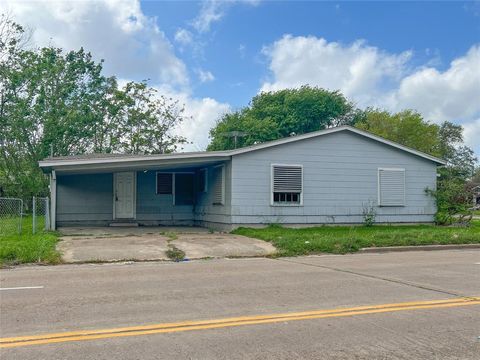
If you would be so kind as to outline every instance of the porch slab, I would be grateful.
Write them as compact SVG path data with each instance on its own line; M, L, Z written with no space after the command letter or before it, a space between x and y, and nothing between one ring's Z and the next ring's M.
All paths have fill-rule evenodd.
M135 226L129 227L95 227L61 227L57 229L63 236L86 237L98 237L121 236L130 236L151 235L168 233L172 232L179 233L209 233L208 229L199 227L177 226L143 226L139 227Z
M211 233L208 229L196 227L133 227L129 228L121 227L72 227L58 229L63 234L56 248L62 253L62 260L67 263L76 263L97 261L102 262L110 262L126 260L144 261L163 260L170 260L166 255L166 251L173 246L185 252L187 259L217 258L232 257L253 257L271 255L277 250L270 243L259 240L226 233Z

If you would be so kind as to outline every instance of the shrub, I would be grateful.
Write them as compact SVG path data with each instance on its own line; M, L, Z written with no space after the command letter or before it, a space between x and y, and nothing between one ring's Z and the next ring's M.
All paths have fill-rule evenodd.
M366 204L363 205L362 213L363 215L363 223L366 227L370 227L374 225L376 218L376 209L372 201L371 201Z

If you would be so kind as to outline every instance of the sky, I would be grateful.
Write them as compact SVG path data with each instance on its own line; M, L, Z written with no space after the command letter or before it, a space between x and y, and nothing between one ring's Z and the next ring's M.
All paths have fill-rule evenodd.
M418 110L427 120L437 123L447 120L464 126L466 143L480 156L480 1L427 2L359 1L274 1L260 0L191 2L187 1L94 0L58 1L21 1L1 0L0 11L9 13L12 18L32 31L32 41L37 46L54 45L68 50L82 47L91 52L97 60L105 59L104 67L106 75L115 75L121 83L131 80L146 80L161 93L184 104L188 119L176 130L191 142L183 150L204 150L208 142L208 132L222 114L246 106L257 93L305 85L317 86L331 90L339 90L360 108L379 107L394 112L408 108Z

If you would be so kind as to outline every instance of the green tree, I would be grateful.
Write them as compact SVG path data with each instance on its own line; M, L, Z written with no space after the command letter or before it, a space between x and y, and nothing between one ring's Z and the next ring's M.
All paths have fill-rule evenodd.
M179 107L178 102L171 101L164 96L158 94L157 90L147 86L146 82L138 83L129 81L117 97L120 101L120 107L121 111L116 112L116 119L117 129L115 150L124 153L140 153L145 154L164 153L168 153L176 150L178 145L187 142L184 137L174 134L173 130L179 122L184 120L184 107Z
M173 128L184 119L183 110L177 103L159 95L145 83L128 83L123 90L119 88L115 78L103 76L102 61L96 63L90 54L82 49L65 53L60 49L50 47L31 50L26 50L21 46L24 40L24 32L22 27L3 16L0 20L0 103L0 185L6 195L29 197L34 194L40 194L46 190L46 180L38 167L38 161L50 155L70 155L95 152L163 153L175 150L177 144L185 142L185 138L172 134Z
M376 109L367 109L363 114L361 120L354 125L359 128L404 145L417 150L436 156L443 156L440 147L439 126L425 121L420 114L412 110L407 110L394 114L384 110Z
M393 114L387 111L371 108L364 111L355 126L404 145L423 152L442 158L447 161L449 169L458 173L459 177L466 178L472 175L477 161L473 150L464 145L463 131L463 127L446 121L440 125L435 124L425 120L419 113L412 110L406 110Z
M458 176L465 179L473 176L477 159L473 150L464 144L463 130L464 130L462 126L447 121L442 123L439 130L440 156L448 162L448 167Z
M232 113L225 114L210 131L211 142L208 147L209 150L220 150L231 149L235 147L234 138L230 135L234 132L241 132L243 136L238 139L237 147L251 145L257 143L305 133L343 124L352 124L356 120L357 112L352 104L339 91L330 91L315 87L303 86L299 88L261 93L253 98L250 105Z

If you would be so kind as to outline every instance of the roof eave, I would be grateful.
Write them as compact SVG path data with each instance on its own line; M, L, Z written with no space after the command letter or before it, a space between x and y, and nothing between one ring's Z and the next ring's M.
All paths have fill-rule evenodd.
M79 171L110 170L114 171L121 168L149 168L184 165L186 166L195 164L210 163L218 161L226 161L232 159L229 155L215 153L207 156L174 156L159 158L110 159L80 160L47 160L39 161L39 165L43 172L49 173L53 170L57 171L72 172Z
M404 151L431 161L443 166L448 163L444 160L433 156L397 143L363 130L358 129L351 126L345 125L343 126L337 127L299 135L294 137L286 138L267 143L264 143L231 151L232 156L238 155L249 152L280 145L316 137L332 133L343 131L350 131L372 139Z

